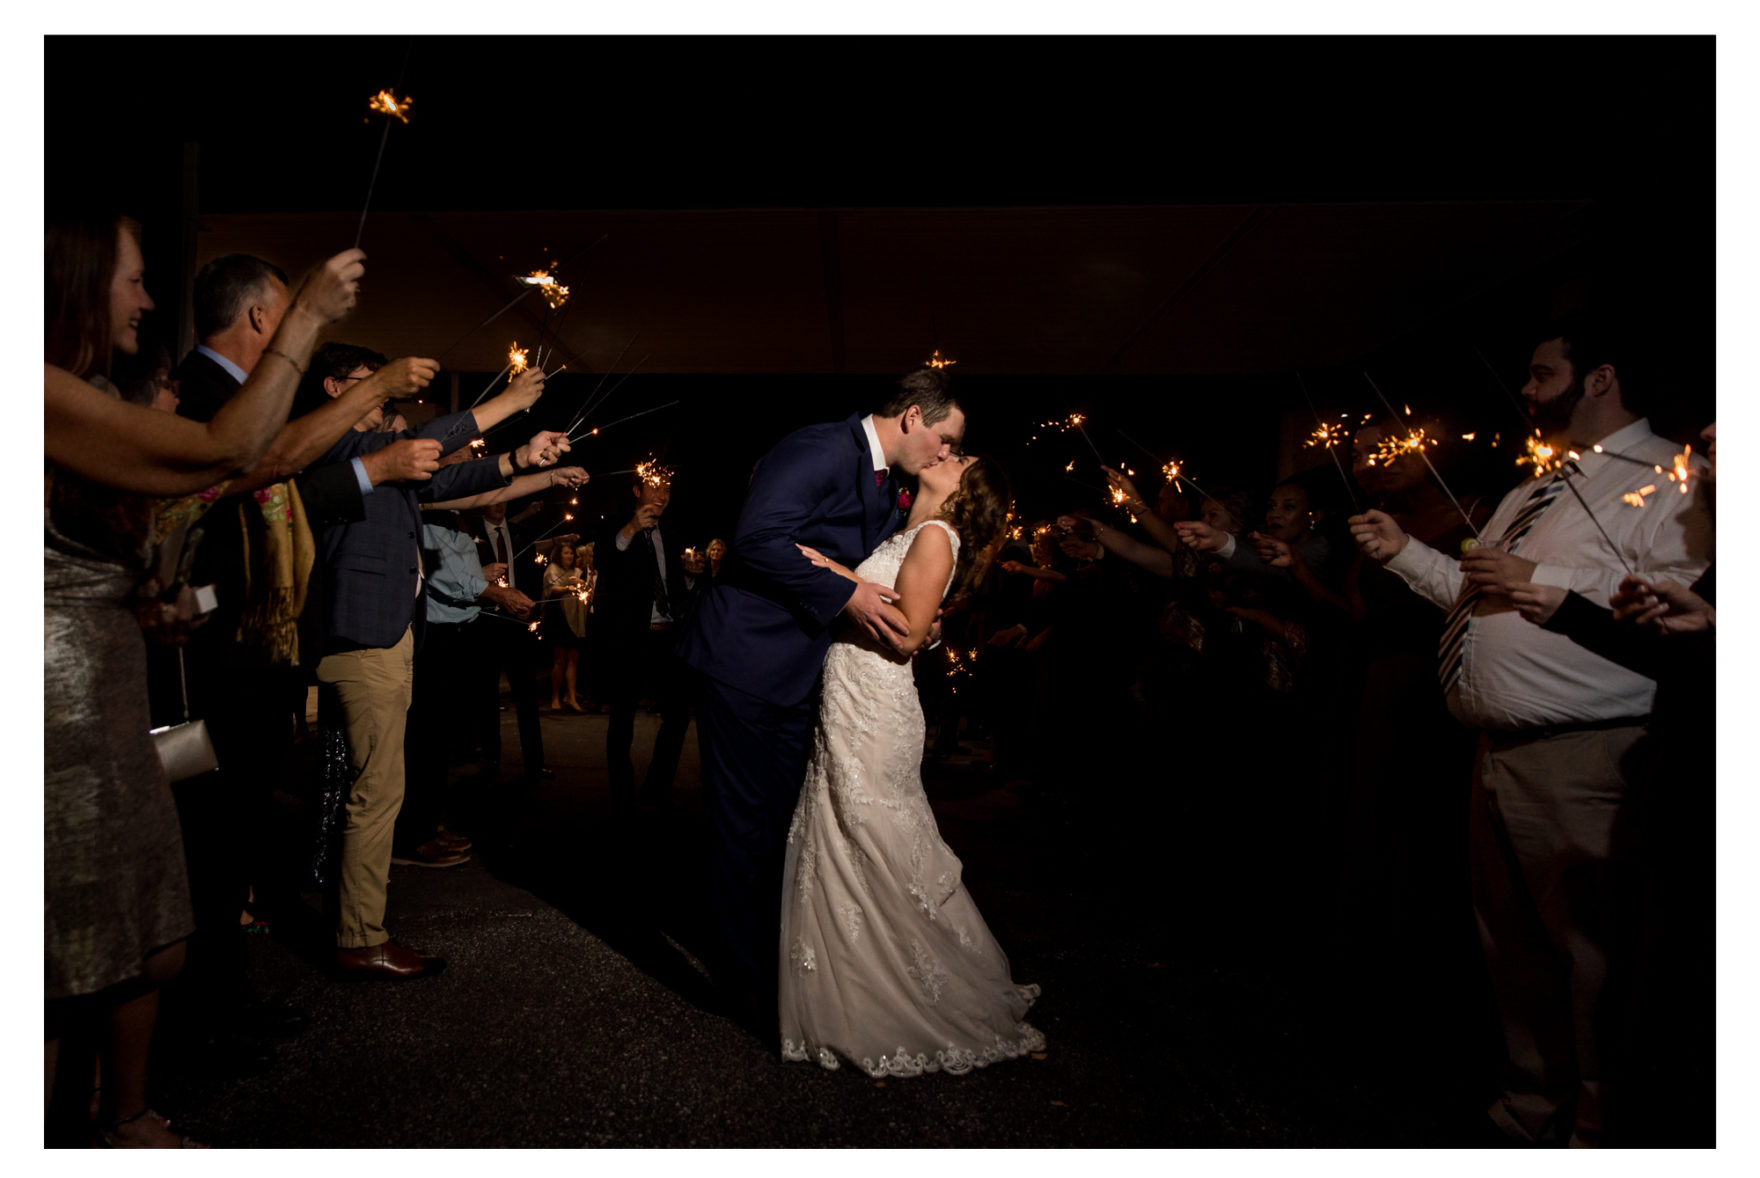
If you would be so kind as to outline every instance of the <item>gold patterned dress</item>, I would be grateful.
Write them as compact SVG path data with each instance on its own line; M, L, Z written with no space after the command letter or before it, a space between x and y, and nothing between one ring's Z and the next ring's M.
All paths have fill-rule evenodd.
M171 791L150 735L145 640L133 612L133 597L151 558L151 501L98 488L45 462L44 636L45 788L45 999L92 994L141 974L144 956L188 936L193 928L183 848Z

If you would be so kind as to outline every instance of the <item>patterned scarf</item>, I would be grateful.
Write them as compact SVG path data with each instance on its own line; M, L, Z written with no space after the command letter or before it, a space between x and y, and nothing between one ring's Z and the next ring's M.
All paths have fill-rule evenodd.
M237 640L268 665L300 665L298 619L305 603L310 574L315 558L315 541L293 481L273 484L252 494L259 510L252 512L242 502L237 512L244 532L245 600Z

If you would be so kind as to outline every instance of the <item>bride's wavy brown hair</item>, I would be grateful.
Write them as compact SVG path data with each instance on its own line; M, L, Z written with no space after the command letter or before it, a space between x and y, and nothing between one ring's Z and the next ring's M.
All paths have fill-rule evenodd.
M952 526L960 537L959 554L949 597L967 590L980 554L1000 536L1005 528L1012 495L1007 475L993 459L979 455L964 471L956 490L942 507L937 516Z

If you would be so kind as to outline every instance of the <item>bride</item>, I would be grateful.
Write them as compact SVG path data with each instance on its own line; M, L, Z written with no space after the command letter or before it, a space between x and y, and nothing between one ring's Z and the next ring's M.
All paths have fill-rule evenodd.
M841 1056L875 1077L941 1070L957 1074L1044 1047L1044 1035L1022 1020L1040 988L1013 984L1006 958L961 882L961 862L941 839L919 775L926 727L908 655L924 644L940 603L956 580L964 585L976 557L1004 528L1009 494L1001 470L986 459L960 457L925 468L906 528L881 544L853 573L804 547L807 558L852 579L894 586L911 629L902 655L883 650L853 626L835 637L827 656L813 752L787 841L781 923L779 1007L783 1058L837 1068Z

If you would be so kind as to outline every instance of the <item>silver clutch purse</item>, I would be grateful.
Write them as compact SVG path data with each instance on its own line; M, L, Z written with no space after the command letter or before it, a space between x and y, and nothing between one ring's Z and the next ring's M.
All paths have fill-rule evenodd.
M218 769L218 760L203 719L190 721L188 717L187 688L184 672L183 650L179 647L178 654L184 720L180 723L150 730L159 757L171 783L181 782Z

